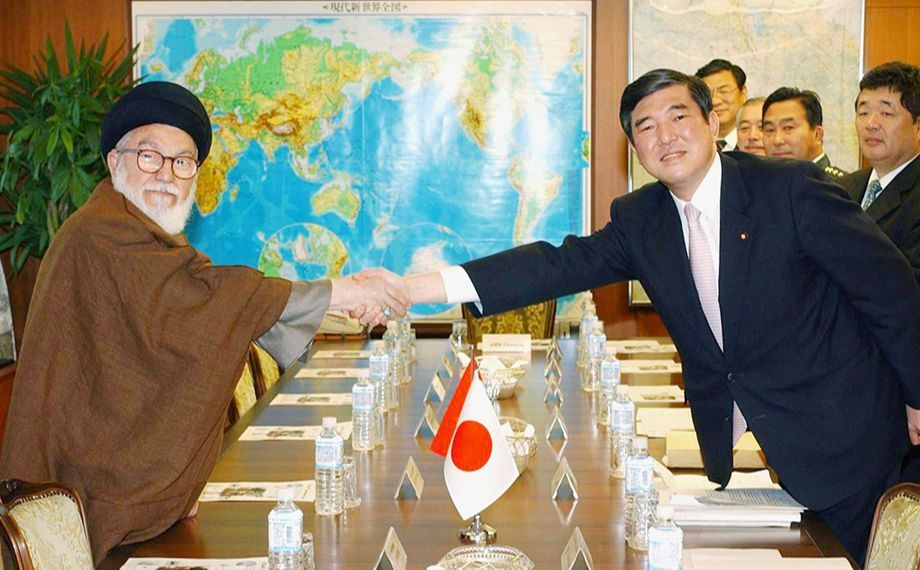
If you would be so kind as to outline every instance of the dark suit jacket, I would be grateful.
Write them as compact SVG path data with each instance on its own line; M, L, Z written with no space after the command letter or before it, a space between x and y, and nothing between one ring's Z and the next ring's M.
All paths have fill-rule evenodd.
M821 510L863 489L899 464L908 444L904 402L920 407L920 295L906 260L863 212L836 186L826 181L814 163L769 159L733 152L723 154L719 279L725 353L720 350L705 319L694 284L677 211L670 193L658 182L613 201L610 224L589 237L569 236L559 248L541 241L464 264L487 314L627 279L640 279L672 336L682 358L686 389L708 477L723 485L731 478L732 400L736 401L784 486L806 507Z
M898 174L870 206L866 213L877 222L882 231L887 235L910 261L915 277L920 285L920 156L914 160ZM858 204L862 203L872 169L868 168L852 173L838 181Z

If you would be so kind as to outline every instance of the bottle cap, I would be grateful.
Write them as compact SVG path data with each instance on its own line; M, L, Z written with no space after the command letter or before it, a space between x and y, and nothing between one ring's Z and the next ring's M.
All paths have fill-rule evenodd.
M335 429L337 425L337 421L336 417L328 416L330 417L323 417L322 423L323 429Z
M292 502L294 499L295 492L293 487L286 486L278 488L277 493L277 498L279 502Z
M633 449L641 451L644 451L648 449L648 442L647 437L643 436L637 436L633 441Z
M673 519L674 515L674 507L670 505L659 505L657 508L657 518L661 520L668 520Z

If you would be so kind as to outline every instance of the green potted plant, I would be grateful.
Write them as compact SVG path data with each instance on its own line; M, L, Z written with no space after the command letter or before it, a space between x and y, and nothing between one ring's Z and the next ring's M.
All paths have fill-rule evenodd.
M6 151L0 151L0 232L0 252L10 250L10 265L17 274L30 255L41 259L63 221L86 201L96 184L107 175L105 161L99 150L101 124L105 114L117 98L136 82L130 78L137 48L130 49L122 58L115 54L106 58L107 33L98 45L82 46L76 51L70 29L65 26L65 69L61 64L50 39L46 40L46 51L35 58L36 71L32 74L10 65L0 70L0 96L13 104L0 110L9 120L9 124L0 124L0 135L6 135Z

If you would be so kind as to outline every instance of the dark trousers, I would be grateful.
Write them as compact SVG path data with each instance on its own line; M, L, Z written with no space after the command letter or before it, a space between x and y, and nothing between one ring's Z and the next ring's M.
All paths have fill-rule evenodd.
M898 465L873 484L848 498L822 511L817 511L817 515L821 518L861 568L864 564L873 517L879 499L884 492L899 481L902 466Z

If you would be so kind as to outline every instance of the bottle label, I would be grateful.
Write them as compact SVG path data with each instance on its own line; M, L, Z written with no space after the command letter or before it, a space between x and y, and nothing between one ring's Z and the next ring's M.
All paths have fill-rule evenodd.
M652 487L653 469L651 462L645 459L636 461L627 459L626 472L626 493L636 493L650 489Z
M681 554L682 546L679 540L660 539L650 536L648 557L649 563L649 570L679 570L681 567ZM654 530L649 534L654 534Z
M316 440L316 467L326 469L340 469L342 465L343 454L344 450L344 443L342 439L337 437L328 441L322 441L323 437Z
M300 550L302 546L302 517L295 520L274 522L270 525L269 540L269 552L296 552Z
M388 365L388 356L382 355L371 357L369 367L369 373L371 377L378 378L385 378Z
M353 390L353 412L369 413L373 408L374 400L374 387L370 385L356 385Z
M627 404L623 404L614 400L611 403L609 412L612 417L611 423L616 431L624 431L633 429L634 421L634 407Z
M617 361L610 361L604 360L601 365L601 385L607 387L613 388L620 383L619 362Z

